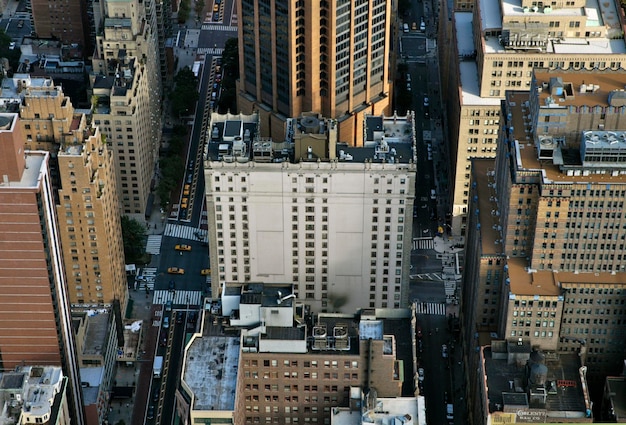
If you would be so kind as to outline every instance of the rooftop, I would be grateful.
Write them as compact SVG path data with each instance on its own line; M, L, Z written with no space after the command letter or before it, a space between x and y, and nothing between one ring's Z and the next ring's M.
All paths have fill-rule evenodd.
M502 242L502 232L500 216L495 213L498 209L497 200L497 193L493 185L495 181L494 169L495 165L493 158L489 159L472 159L472 183L474 200L477 205L477 209L467 213L478 215L480 228L481 252L483 256L496 255L502 255L503 251Z
M17 188L22 189L28 188L30 189L39 188L42 175L47 174L48 160L49 153L42 151L25 151L26 166L23 173L20 181L9 181L8 183L0 182L0 188L5 189ZM6 114L0 114L0 121L1 117ZM0 129L0 133L4 130Z
M603 164L603 168L583 168L580 147L573 144L560 146L558 150L559 155L554 155L554 160L549 161L544 158L539 159L537 146L529 129L533 124L527 121L528 108L529 92L507 91L506 95L507 121L506 125L513 130L509 137L513 144L510 151L515 157L516 169L520 171L536 171L544 184L552 183L585 184L593 183L600 184L604 183L611 184L626 184L626 175L621 172L614 172L621 164L607 162Z
M475 50L473 34L473 12L454 12L454 20L456 32L457 49L459 56L459 67L460 81L462 93L462 105L475 105L494 106L500 104L500 99L480 96L479 79L478 70L475 57Z
M577 107L584 106L601 106L605 107L610 106L620 107L626 105L626 70L588 70L568 71L554 70L556 71L535 70L535 88L537 86L538 106L542 108L565 108L571 106Z
M0 374L0 386L4 391L0 391L0 423L17 423L17 419L21 417L22 423L30 423L41 422L45 414L54 422L57 418L54 415L56 407L54 406L55 398L59 392L63 391L64 383L64 377L60 367L48 366L21 366L14 371ZM22 399L16 398L12 394L20 394Z
M585 26L590 27L603 25L608 31L602 33L603 37L581 38L571 38L551 39L547 46L547 53L568 54L614 54L626 52L626 45L623 38L613 38L614 33L620 29L619 15L614 1L587 0L586 6L582 8L575 8L551 9L549 13L555 16L587 16ZM483 33L490 31L497 31L502 29L503 25L502 19L503 15L509 17L525 16L532 18L533 14L544 13L543 11L533 12L523 11L521 0L479 0L479 4L481 19L481 29ZM487 53L504 53L505 49L500 43L498 37L491 36L483 39Z
M387 398L376 398L377 405L367 410L366 399L362 403L363 409L355 411L348 408L332 408L331 425L355 425L378 424L417 425L426 423L425 413L426 414L424 397L421 396L417 397Z
M499 412L515 412L519 416L521 410L530 409L534 411L545 409L541 414L551 419L539 422L552 422L559 418L566 418L570 420L588 418L587 413L589 400L587 392L586 381L582 376L580 360L577 353L546 353L528 350L515 353L511 352L511 346L516 346L515 342L494 341L491 346L483 347L484 371L486 375L485 385L488 391L488 408L490 413Z
M244 163L248 162L277 163L285 162L298 163L337 160L341 162L408 163L416 161L414 145L415 136L412 114L402 117L367 116L366 121L364 147L355 147L336 142L336 122L316 116L307 115L287 121L287 140L279 142L261 138L257 115L239 115L213 113L211 117L211 129L205 155L207 160Z
M183 364L183 379L186 385L190 388L194 395L193 410L200 410L233 411L234 406L240 348L240 339L238 335L222 335L221 326L211 324L213 319L209 314L204 314L203 334L193 336L185 355L185 360Z
M61 87L55 87L52 79L48 78L33 77L29 74L21 74L15 73L12 78L6 78L2 80L0 92L0 98L6 99L7 98L19 98L25 95L33 97L48 96L46 97L57 96L61 93Z
M96 310L91 310L87 311L88 318L86 323L87 327L87 331L85 337L85 342L83 354L88 356L99 355L103 355L103 347L106 346L112 320L111 311L107 309L100 309Z
M142 332L142 326L143 322L141 320L123 319L124 331L123 329L124 341L124 346L122 350L118 350L117 359L119 361L133 361L137 360L139 351Z
M385 354L395 355L403 367L402 374L406 377L415 376L412 367L412 340L414 336L410 319L411 309L377 309L360 311L357 315L325 313L306 319L308 326L304 327L295 326L285 327L268 326L261 329L252 329L243 336L244 347L256 345L259 338L277 341L303 341L305 329L309 332L309 352L331 352L334 356L342 353L354 355L359 353L360 340L371 338L384 341L383 348ZM237 380L237 368L240 352L241 342L239 329L231 327L224 327L224 320L204 310L202 333L194 335L185 354L183 380L195 397L193 409L198 410L226 411L234 409L234 398ZM405 379L402 390L402 395L412 395L415 390L412 379ZM275 347L282 352L287 352L283 346L265 345L270 350Z

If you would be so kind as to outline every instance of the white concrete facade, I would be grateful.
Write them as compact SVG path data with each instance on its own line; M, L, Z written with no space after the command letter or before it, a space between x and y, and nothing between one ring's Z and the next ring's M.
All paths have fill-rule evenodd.
M310 305L314 311L344 312L364 308L398 308L407 305L411 246L415 164L356 162L247 163L206 161L205 166L211 268L214 293L218 293L221 282L275 282L294 283L298 299Z

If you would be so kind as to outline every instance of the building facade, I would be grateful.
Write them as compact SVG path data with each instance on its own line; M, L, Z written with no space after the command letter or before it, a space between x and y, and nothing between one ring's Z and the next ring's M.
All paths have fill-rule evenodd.
M257 121L255 116L221 116L213 113L211 135L204 167L206 180L210 261L214 294L219 293L220 282L247 282L256 281L295 282L297 296L317 311L347 311L363 307L378 308L398 308L408 305L409 258L412 242L412 220L415 168L414 131L410 120L403 120L398 126L398 134L408 134L407 139L383 138L383 119L379 116L368 133L377 135L366 147L354 148L336 143L334 123L314 116L293 120L293 143L276 143L258 138Z
M25 137L25 149L47 150L51 154L49 165L57 206L64 261L67 267L68 290L71 304L91 304L110 305L116 299L124 309L128 298L124 262L117 183L111 147L105 142L98 128L88 126L88 117L81 113L76 113L70 100L58 86L49 78L32 77L28 74L14 74L13 79L4 79L0 99L6 109L20 112L18 123Z
M534 348L523 338L515 339L494 341L489 345L480 348L480 360L478 366L478 379L470 384L473 388L472 393L476 396L476 400L469 412L469 423L484 425L492 423L589 423L593 423L592 404L586 377L586 368L575 353L556 355L552 352Z
M115 300L120 303L121 311L125 311L128 300L128 286L125 271L124 254L116 177L112 151L100 133L98 127L87 127L81 120L85 119L84 115L75 116L74 125L82 131L77 138L65 139L58 152L57 158L61 185L58 191L57 213L60 223L62 248L65 263L70 301L72 305L94 304L111 306Z
M0 388L2 392L2 397L0 401L2 408L1 418L3 422L19 424L52 423L60 425L69 425L73 423L68 402L68 380L60 367L50 366L21 366L12 371L7 371L0 374Z
M623 92L626 75L623 71L579 72L535 71L529 92L508 92L504 105L504 119L495 167L491 168L487 160L474 160L471 212L468 216L469 240L466 282L475 282L474 289L464 293L464 305L470 306L464 315L469 357L479 342L474 333L482 331L493 332L504 338L525 338L534 346L559 353L578 352L588 370L591 382L603 384L603 376L619 373L623 361L626 284L622 251L626 237L626 224L621 205L626 194L622 150L626 143L622 113L626 108ZM500 255L497 271L499 275L500 301L491 318L492 326L481 327L484 323L472 305L487 297L488 286L483 259L495 244Z
M261 2L254 0L238 0L240 73L238 92L238 107L244 114L259 113L263 136L282 142L287 135L286 120L310 111L337 120L338 140L353 145L362 144L365 115L391 114L391 87L389 69L392 12L390 1L360 0L356 1L332 0L325 2L291 2L284 0Z
M28 362L34 364L62 366L69 379L69 389L71 409L77 424L83 424L81 385L76 356L73 330L71 325L70 306L54 196L48 165L49 153L42 151L24 151L24 138L17 114L0 114L1 173L4 177L0 192L2 237L0 243L0 275L2 295L0 305L0 320L3 324L0 339L0 347L3 368L10 369Z
M225 284L218 303L205 307L200 333L195 333L186 350L181 380L181 389L177 395L177 408L184 424L210 420L236 424L309 422L329 425L335 408L346 407L359 411L362 394L366 399L365 404L377 397L416 397L413 379L404 379L415 375L411 344L400 342L411 340L415 343L415 324L411 309L366 309L354 314L330 314L309 315L306 307L295 300L292 284ZM207 371L206 363L215 366ZM417 399L412 400L417 408Z
M59 2L52 4L45 0L30 0L34 25L34 30L38 37L46 39L55 39L67 44L75 44L86 50L91 44L89 41L89 31L87 13L88 6L86 0L81 0L63 3ZM87 55L91 55L91 51L86 51Z
M452 15L455 31L452 37L457 48L453 55L445 48L440 53L446 66L442 70L442 79L452 80L444 94L449 101L451 152L457 152L452 161L454 187L451 191L452 225L454 234L465 234L467 216L469 201L467 186L469 182L467 169L473 157L495 157L495 130L497 126L499 103L492 101L503 99L506 90L525 90L531 87L532 73L535 68L576 71L617 70L626 66L626 53L619 2L556 2L549 5L525 0L481 0L475 2L471 13L459 3L459 10ZM579 13L582 7L585 13Z
M146 211L159 149L161 125L160 101L161 95L161 80L156 29L153 25L156 20L153 1L151 6L135 0L105 2L103 6L103 23L100 34L96 38L96 52L93 59L92 92L93 119L111 145L118 170L118 184L122 214L142 220ZM146 15L146 8L150 9L150 14Z

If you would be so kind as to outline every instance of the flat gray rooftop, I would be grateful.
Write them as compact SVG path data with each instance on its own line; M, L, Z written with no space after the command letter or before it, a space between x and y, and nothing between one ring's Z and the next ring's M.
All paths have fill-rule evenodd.
M193 410L234 410L238 363L240 348L240 340L238 336L222 336L205 334L201 337L196 338L188 349L183 379L192 390L195 398Z
M552 381L556 386L556 394L548 393L545 407L548 414L552 413L552 417L558 417L557 412L580 412L584 413L586 409L582 384L579 375L580 362L577 354L573 353L546 355L545 362L547 369L547 375L546 388L550 387ZM500 409L496 408L506 404L515 405L524 405L528 399L527 392L519 392L511 388L511 381L515 387L526 382L526 370L525 366L518 367L515 363L507 364L507 359L492 359L491 346L484 349L487 379L489 411L492 413Z

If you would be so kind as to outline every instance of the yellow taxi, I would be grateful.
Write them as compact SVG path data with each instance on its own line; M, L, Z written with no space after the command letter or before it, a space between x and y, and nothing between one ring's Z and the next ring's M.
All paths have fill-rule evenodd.
M167 269L167 272L170 274L179 274L181 275L185 273L185 270L181 268L175 267L171 267Z
M182 197L181 204L181 208L183 208L183 209L188 207L188 199L189 198L185 197L183 199Z
M189 195L190 193L190 186L189 184L185 184L184 187L183 191L183 195Z
M180 251L191 251L192 247L189 245L184 244L180 244L175 246L175 250Z
M211 273L211 269L207 269L209 268L205 269L202 269L201 271L201 275L205 276L210 274Z
M217 4L214 4L213 10L214 12L218 12L219 10L219 4L215 3Z

